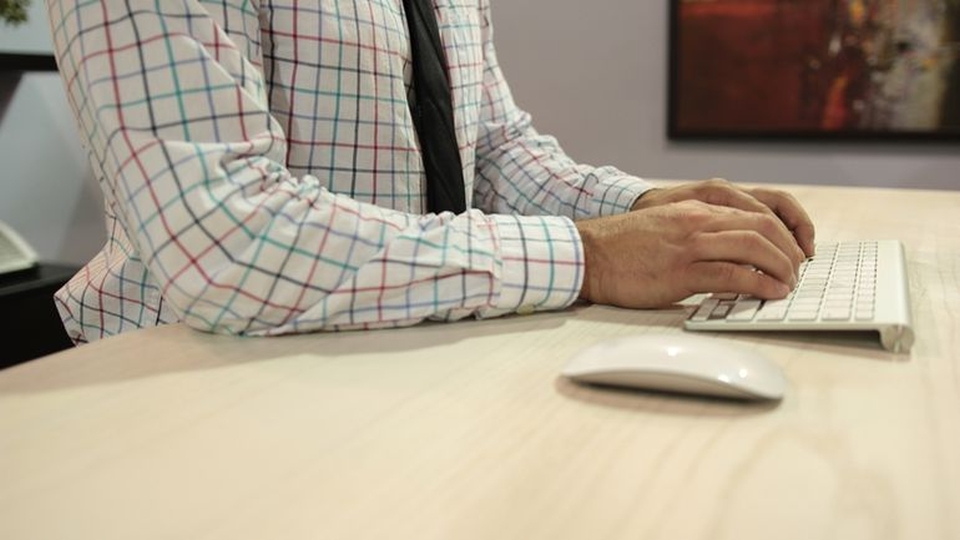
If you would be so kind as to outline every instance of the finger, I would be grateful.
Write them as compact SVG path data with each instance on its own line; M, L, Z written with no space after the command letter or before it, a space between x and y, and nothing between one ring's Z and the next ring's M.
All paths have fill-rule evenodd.
M763 188L757 188L750 190L740 188L720 178L704 182L704 189L709 192L708 202L715 204L733 207L749 211L771 214L779 218L786 225L793 235L795 241L806 256L812 256L814 252L814 228L812 221L798 201L790 194L782 191Z
M687 283L692 289L691 294L702 293L730 293L751 295L765 300L781 299L787 296L792 289L789 285L771 276L739 264L728 262L709 261L696 263L688 267Z
M750 191L754 197L772 209L792 232L798 244L806 256L813 256L815 249L815 228L810 217L793 195L781 191L758 188Z
M697 262L729 262L737 265L756 268L791 287L795 286L797 279L798 264L767 238L754 231L736 230L705 234L698 237L694 255Z
M715 233L733 231L752 231L758 233L771 242L786 256L792 261L794 274L806 256L799 246L793 235L779 218L770 215L747 212L737 209L712 206L708 208L712 211L712 215L702 227L701 231ZM740 249L746 249L746 245Z

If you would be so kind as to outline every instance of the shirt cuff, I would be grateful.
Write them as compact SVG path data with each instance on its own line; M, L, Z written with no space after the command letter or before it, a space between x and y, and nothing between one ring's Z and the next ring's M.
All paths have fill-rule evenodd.
M527 314L537 311L562 309L572 304L579 296L584 274L584 260L582 244L578 230L570 219L563 217L493 215L489 217L496 223L501 261L500 291L494 306L478 311L479 318L494 317L509 313Z
M639 197L654 186L645 180L634 176L625 175L621 173L620 175L600 175L601 179L596 185L594 190L592 215L597 217L621 214L629 211Z

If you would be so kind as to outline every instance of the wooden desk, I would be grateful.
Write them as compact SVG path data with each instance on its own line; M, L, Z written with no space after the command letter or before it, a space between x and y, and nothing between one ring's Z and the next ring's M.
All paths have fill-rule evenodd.
M596 340L646 332L679 332L688 308L644 312L585 305L560 313L384 331L257 339L210 336L177 325L131 333L0 371L0 538L9 539L435 539L897 539L960 539L960 283L960 193L788 186L815 216L821 239L901 237L907 248L917 340L909 356L887 353L870 336L784 335L727 335L728 339L760 350L785 368L790 384L785 400L774 407L577 387L557 376L568 356Z

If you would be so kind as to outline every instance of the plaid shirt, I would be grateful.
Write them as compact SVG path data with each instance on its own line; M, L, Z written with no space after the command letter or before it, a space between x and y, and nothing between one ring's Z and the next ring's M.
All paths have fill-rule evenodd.
M583 276L583 247L572 220L624 212L649 185L610 167L597 168L572 162L553 138L537 134L528 115L515 106L494 54L489 0L436 0L436 11L452 84L456 128L469 209L465 214L424 214L425 200L421 158L407 100L411 75L406 21L400 0L298 2L294 0L129 0L125 1L47 0L56 56L81 139L105 198L107 244L55 297L69 335L79 344L136 328L178 321L205 331L251 335L410 325L426 319L447 320L564 308L577 298Z

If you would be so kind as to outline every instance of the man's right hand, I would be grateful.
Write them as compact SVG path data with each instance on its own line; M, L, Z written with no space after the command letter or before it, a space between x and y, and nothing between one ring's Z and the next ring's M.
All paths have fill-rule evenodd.
M779 219L770 213L754 212L692 200L686 200L652 207L619 215L576 222L585 250L585 276L580 297L591 302L635 308L649 308L666 306L698 293L725 292L748 294L767 299L784 298L795 285L799 266L805 257L793 235Z

